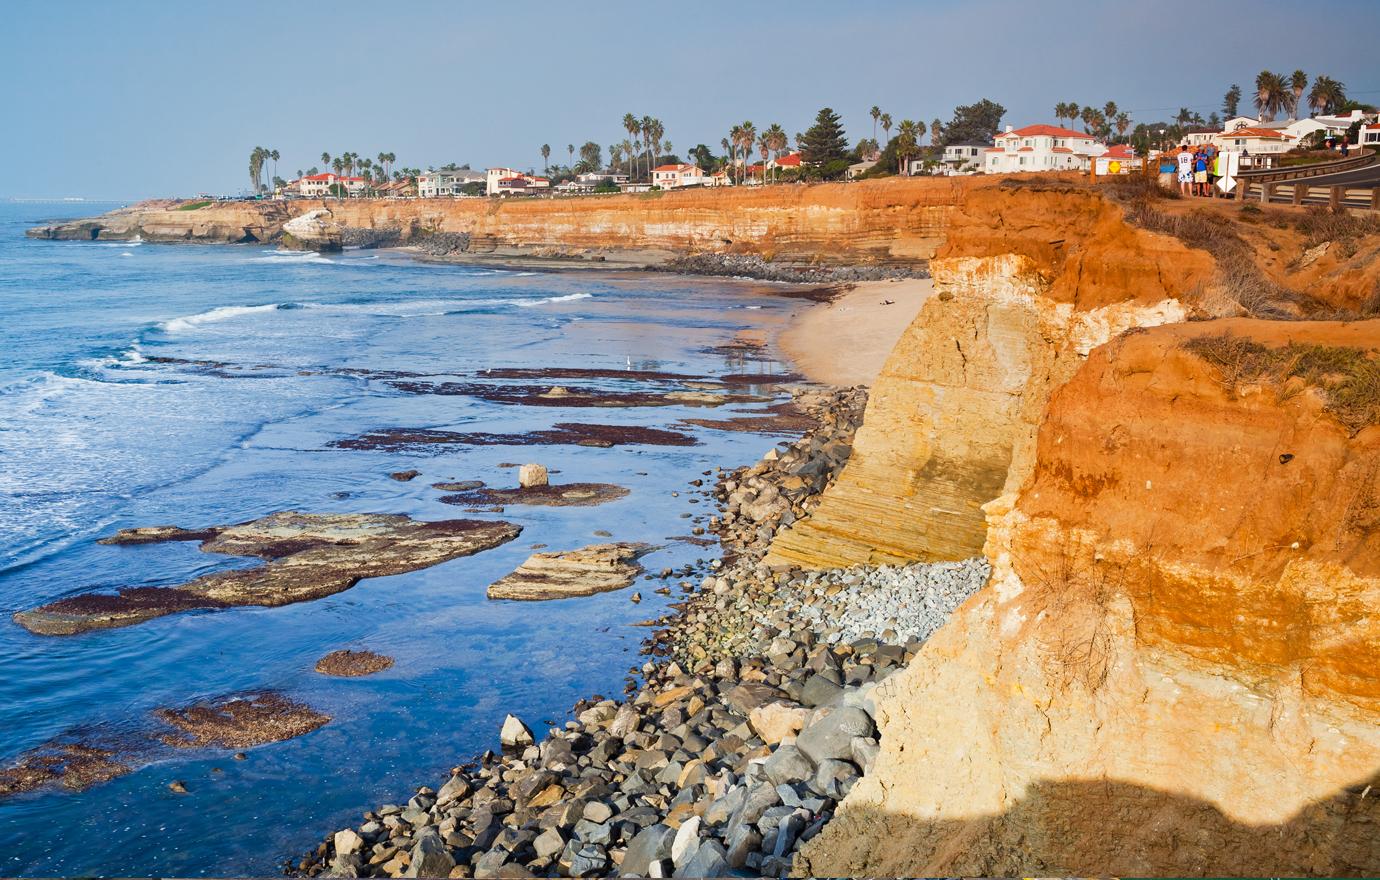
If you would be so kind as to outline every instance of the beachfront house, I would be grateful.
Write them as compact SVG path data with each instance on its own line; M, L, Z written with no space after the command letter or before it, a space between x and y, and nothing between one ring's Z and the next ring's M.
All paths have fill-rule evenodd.
M729 172L725 169L721 169L706 176L704 180L704 186L711 187L729 186L733 185L733 179Z
M664 190L694 186L702 186L705 182L705 174L697 165L681 163L658 166L652 170L652 184Z
M596 171L577 174L575 179L578 183L596 185L608 181L616 185L628 182L628 174L614 171Z
M454 197L463 195L463 187L473 183L484 183L486 179L485 173L469 169L458 169L449 168L436 171L427 171L417 176L418 194L421 198Z
M1248 152L1254 156L1287 152L1295 145L1296 141L1281 130L1268 128L1252 127L1243 127L1218 134L1213 142L1219 149L1240 152Z
M341 191L348 195L355 196L362 194L366 188L366 181L361 177L340 176L330 172L306 176L297 181L299 193L305 197L326 197ZM341 187L340 191L332 191L335 186Z
M976 141L969 141L945 145L936 174L947 176L972 174L982 170L984 151L992 146L988 143ZM912 175L924 172L926 159L921 158L911 159L909 171Z
M1009 126L994 138L994 146L984 149L983 170L989 174L1046 171L1089 170L1093 158L1106 152L1108 148L1089 134L1046 124L1037 124L1018 129Z
M1361 127L1359 135L1359 143L1364 146L1368 146L1374 148L1380 148L1380 123L1375 123Z
M549 178L528 174L506 167L485 169L486 194L492 196L547 192L551 186Z

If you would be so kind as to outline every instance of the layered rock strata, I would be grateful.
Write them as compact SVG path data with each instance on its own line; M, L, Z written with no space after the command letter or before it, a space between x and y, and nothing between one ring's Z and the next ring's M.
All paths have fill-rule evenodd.
M806 846L796 870L824 875L984 875L1097 872L1118 875L1366 875L1380 870L1380 844L1373 832L1380 809L1371 787L1380 777L1380 686L1375 609L1380 594L1380 418L1356 421L1357 399L1380 372L1380 323L1277 323L1237 319L1166 326L1130 333L1098 349L1050 401L1030 468L1018 494L987 506L992 584L966 604L877 695L882 754L819 838ZM1236 351L1288 361L1278 373L1245 369L1215 353Z
M850 463L817 510L776 539L768 563L823 567L965 559L981 552L986 530L982 505L1018 487L1032 468L1035 432L1050 394L1068 380L1093 348L1126 329L1183 320L1189 311L1184 301L1213 273L1212 258L1173 239L1126 226L1120 209L1094 190L1072 188L1057 192L993 186L972 191L952 220L949 238L930 265L936 291L894 349L874 387Z

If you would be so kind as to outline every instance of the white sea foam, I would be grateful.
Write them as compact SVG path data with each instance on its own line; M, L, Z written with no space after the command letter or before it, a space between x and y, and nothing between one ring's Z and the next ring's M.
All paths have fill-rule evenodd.
M271 312L286 307L291 308L291 304L268 304L255 306L230 306L218 307L198 314L171 319L160 324L159 329L166 333L171 334L186 332L197 327L258 313Z

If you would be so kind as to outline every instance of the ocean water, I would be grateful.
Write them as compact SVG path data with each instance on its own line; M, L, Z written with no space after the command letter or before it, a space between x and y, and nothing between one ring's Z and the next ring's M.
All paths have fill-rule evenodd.
M440 783L448 768L494 746L504 713L517 712L541 735L543 721L562 723L575 700L595 693L618 695L645 631L632 625L665 609L654 582L638 581L645 601L633 605L628 591L546 603L488 602L484 588L526 558L535 542L566 549L600 541L594 530L660 547L643 560L650 572L703 559L715 551L678 541L710 507L692 503L685 483L700 472L753 460L780 438L694 428L694 447L442 446L424 454L331 448L330 442L388 426L505 433L545 429L560 421L673 428L686 417L719 418L765 406L586 408L510 406L469 397L404 393L369 371L409 371L448 381L483 381L482 370L503 367L602 367L713 375L784 370L770 359L747 359L719 348L745 333L770 332L800 304L748 285L667 277L537 273L427 264L384 251L305 256L264 247L30 241L22 230L44 219L90 213L94 207L0 203L0 688L0 766L56 737L141 742L155 726L152 711L228 694L274 689L333 716L329 725L304 737L251 749L240 762L227 750L157 750L138 755L136 772L82 791L42 790L0 800L0 875L146 874L183 875L266 874L379 803L404 803L416 785ZM34 636L11 621L12 613L84 591L176 583L253 561L204 553L193 543L112 548L95 540L120 528L168 523L189 527L236 523L277 511L401 513L425 520L469 515L439 501L434 481L478 479L513 486L517 474L500 464L537 460L558 471L552 482L601 481L627 486L629 497L595 508L511 507L493 516L523 525L523 535L503 547L413 573L369 580L335 596L289 606L173 615L132 627L65 637ZM396 658L391 670L363 679L330 679L312 671L318 657L338 648L372 649ZM423 474L412 482L395 482L387 473L414 467ZM559 384L629 389L636 383L570 381Z

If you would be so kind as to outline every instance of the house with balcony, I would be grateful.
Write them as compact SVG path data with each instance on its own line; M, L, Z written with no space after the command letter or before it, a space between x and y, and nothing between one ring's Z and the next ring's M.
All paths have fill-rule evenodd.
M482 172L466 169L447 168L437 171L427 171L417 176L418 195L423 198L452 197L463 195L463 187L473 183L485 183L486 175Z
M705 174L697 165L682 163L657 166L652 173L652 185L665 190L694 186L702 186L705 182Z
M297 183L298 192L305 197L327 197L341 192L350 196L359 196L367 189L367 183L362 177L342 176L328 172L320 174L304 176ZM341 190L333 190L338 185Z
M1094 158L1106 152L1108 148L1089 134L1046 124L1037 124L1014 130L1011 126L994 137L994 146L984 149L982 170L988 174L1055 171L1084 171L1089 169Z
M1214 138L1213 143L1221 150L1240 152L1247 152L1254 156L1287 152L1296 145L1297 139L1289 136L1286 132L1280 129L1257 127L1241 127L1233 130L1221 133Z

